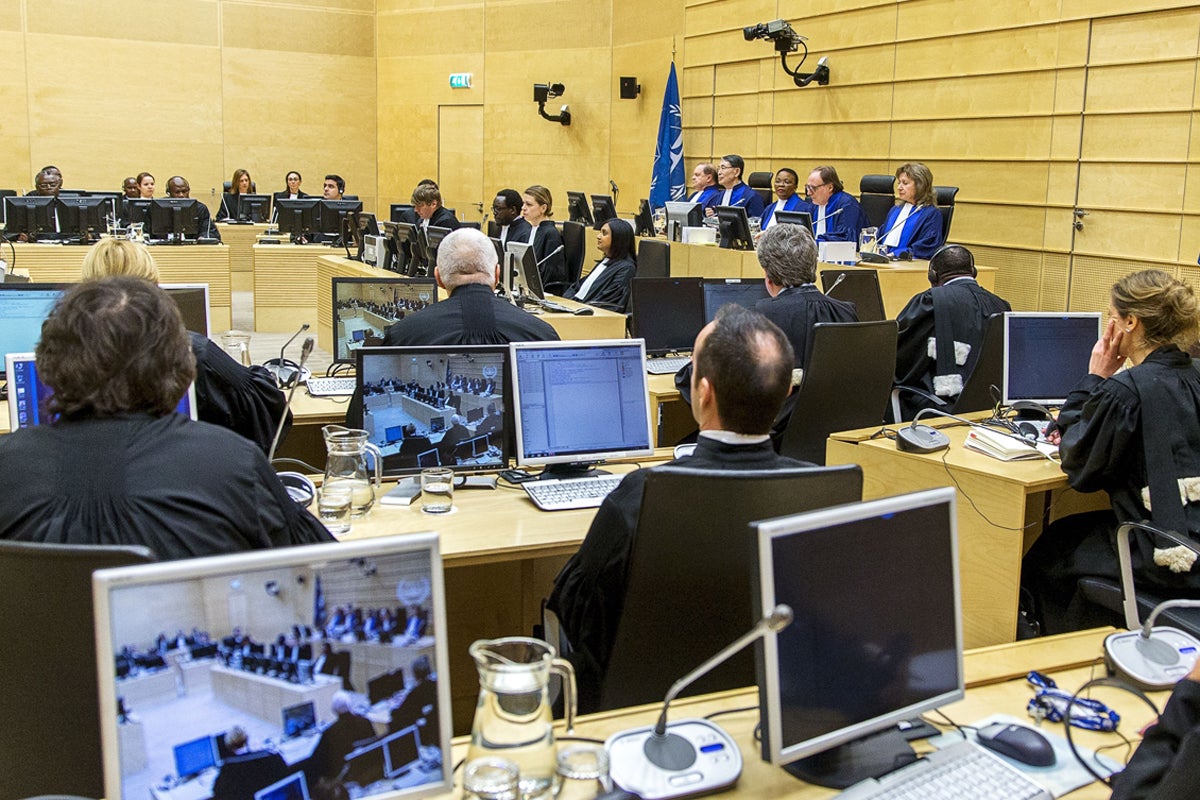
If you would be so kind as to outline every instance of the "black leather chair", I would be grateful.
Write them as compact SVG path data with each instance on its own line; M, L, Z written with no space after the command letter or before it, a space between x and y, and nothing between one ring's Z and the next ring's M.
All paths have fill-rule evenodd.
M581 224L568 221L562 223L562 235L564 247L564 256L568 269L568 279L565 285L555 284L550 284L545 287L545 292L561 296L572 284L578 281L581 275L585 254L585 243L587 228Z
M773 180L774 174L770 172L760 171L750 173L746 181L748 186L756 191L762 198L765 204L772 202L773 196Z
M98 569L155 561L150 549L140 546L89 546L0 541L0 606L8 611L0 616L0 673L6 676L3 723L0 727L0 797L15 798L52 792L104 797L91 576Z
M943 243L948 241L954 211L956 195L960 187L948 186L934 186L935 202L942 214L942 239Z
M897 324L893 319L873 322L845 323L819 323L814 326L809 342L810 353L801 385L786 402L781 416L788 415L780 441L780 454L824 465L826 440L832 432L882 425L894 379L896 356Z
M862 470L856 464L835 467L745 471L698 470L668 465L650 470L629 562L627 591L605 677L600 688L600 708L608 709L661 701L672 683L750 629L756 620L752 597L757 573L757 541L748 526L753 521L862 500ZM689 695L753 685L755 681L753 648L747 649L694 683L683 693Z
M863 322L879 321L887 319L883 304L883 300L877 271L873 269L848 269L841 271L827 269L821 273L822 289L828 296L835 299L855 303L858 321Z
M670 245L666 241L647 238L641 238L638 243L636 277L641 278L665 278L670 277Z
M894 178L890 175L873 175L863 175L860 181L860 191L859 202L870 226L879 227L883 225L886 220L887 215L895 204L894 187Z
M1004 338L1004 314L994 314L989 318L981 344L968 356L969 370L961 392L952 403L918 388L898 385L892 391L893 420L900 421L901 414L899 398L902 393L913 393L928 399L933 406L952 415L987 410L995 406L1000 394L993 395L992 386L999 392L1003 387Z
M227 194L231 192L232 186L231 181L224 181L223 186L223 191ZM256 182L252 181L249 194L253 194L257 193L256 186Z

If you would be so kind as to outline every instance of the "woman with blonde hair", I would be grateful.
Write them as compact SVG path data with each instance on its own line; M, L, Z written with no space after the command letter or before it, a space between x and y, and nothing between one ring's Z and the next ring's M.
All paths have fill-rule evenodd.
M561 294L569 285L567 264L563 252L551 255L563 245L563 239L552 219L553 198L549 189L540 185L532 185L526 189L522 196L522 215L531 227L528 243L533 245L541 280L545 291Z

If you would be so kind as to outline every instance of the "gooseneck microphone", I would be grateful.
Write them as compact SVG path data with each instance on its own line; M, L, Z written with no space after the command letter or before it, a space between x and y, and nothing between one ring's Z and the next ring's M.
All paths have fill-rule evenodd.
M286 417L290 410L290 406L306 362L311 354L314 347L314 339L310 336L305 339L302 345L301 356L296 374L296 380L291 382L286 403L278 422L277 429L268 456L268 462L272 461L281 437ZM309 328L306 323L301 331ZM292 339L297 338L293 335Z
M617 185L614 180L610 179L610 187L613 193L614 205L617 203L619 196L619 190Z
M543 258L535 263L535 267L539 267L551 258L565 250L565 245L559 245L558 247L549 253Z
M838 285L845 280L847 276L845 272L839 274L839 275L834 282L825 292L826 295L832 295L833 290L837 288Z
M293 376L287 371L297 366L285 358L285 352L295 339L310 328L310 323L303 323L299 330L289 338L281 348L279 358L270 360L263 364L274 374L278 388L285 388ZM302 372L302 365L295 369L297 383Z

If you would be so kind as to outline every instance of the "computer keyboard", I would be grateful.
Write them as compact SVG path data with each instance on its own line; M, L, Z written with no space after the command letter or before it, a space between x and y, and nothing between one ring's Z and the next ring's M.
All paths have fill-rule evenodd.
M573 313L577 310L575 309L552 301L541 300L537 301L537 305L544 310L559 313Z
M680 356L678 357L664 357L648 358L646 361L646 370L648 374L672 374L676 373L688 363L691 361L690 356Z
M334 396L350 396L354 393L356 386L356 378L343 376L325 377L314 377L309 378L307 382L308 391L310 395L323 397Z
M621 476L602 475L582 478L556 479L531 481L521 484L529 496L541 510L551 511L599 507L602 501L620 482Z
M963 741L932 753L916 762L880 778L864 781L837 795L837 800L960 800L1052 800L1051 793L1018 770L973 742Z

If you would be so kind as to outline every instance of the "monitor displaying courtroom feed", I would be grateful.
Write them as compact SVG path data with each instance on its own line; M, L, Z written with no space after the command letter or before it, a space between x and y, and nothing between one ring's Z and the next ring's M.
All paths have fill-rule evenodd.
M412 474L427 466L447 466L458 472L498 471L507 465L508 449L505 434L508 350L506 346L464 346L376 347L357 350L357 379L362 398L363 415L360 426L383 454L384 471L389 475Z
M954 489L940 489L830 508L755 523L759 556L757 613L783 603L793 609L794 621L778 634L767 634L758 650L763 757L810 782L839 787L888 772L915 757L894 728L897 723L964 697L962 634ZM852 598L845 591L851 585L857 587ZM866 775L853 769L865 765Z
M363 278L333 277L332 292L334 331L334 363L355 363L355 350L362 347L381 346L387 328L405 318L426 308L439 299L436 281L432 278Z
M1005 316L1005 338L1003 382L1003 403L1008 406L1018 401L1031 401L1046 405L1063 405L1068 394L1088 372L1091 351L1100 336L1102 321L1099 312L1007 312Z
M612 340L511 343L511 352L517 463L522 466L539 465L546 467L545 474L568 474L588 471L596 464L609 459L650 455L653 451L653 435L649 404L643 340Z
M49 315L55 304L66 288L67 284L25 283L6 283L0 283L0 378L4 378L4 357L9 353L25 353L34 351L40 336L42 324Z
M185 328L189 331L208 336L210 329L210 307L209 284L160 284L160 288L164 289L175 302L181 314Z
M702 278L635 278L631 290L632 329L633 337L644 339L647 355L657 355L690 351L699 332L704 325Z
M301 772L312 784L334 782L338 796L386 799L423 796L449 790L451 717L442 568L436 533L422 533L362 541L267 550L98 571L93 577L105 795L112 800L143 800L148 797L295 797L277 793L276 782ZM352 743L355 748L382 746L381 769L351 770L351 742L332 743L344 725L325 736L341 714L360 715L375 735ZM406 688L424 701L419 709L399 692L373 703L362 693L376 676L401 669L408 679ZM216 643L216 654L200 657L177 645L179 631L195 641ZM289 737L289 726L306 725L307 703L312 703L315 725ZM219 743L213 765L202 739L208 737ZM182 767L173 755L181 747Z
M712 278L703 280L704 324L711 322L721 307L731 302L753 310L759 301L769 297L763 279Z

